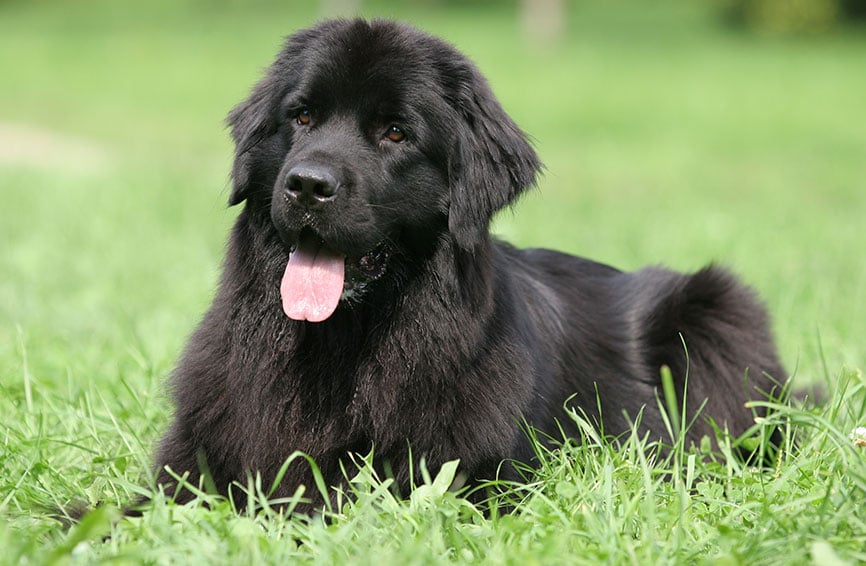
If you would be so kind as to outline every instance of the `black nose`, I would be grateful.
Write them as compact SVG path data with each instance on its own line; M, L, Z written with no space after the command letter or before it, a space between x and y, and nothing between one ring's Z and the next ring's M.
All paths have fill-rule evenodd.
M318 165L300 164L291 168L286 179L286 191L288 196L304 204L311 205L330 200L335 197L339 189L339 183L334 175L328 167Z

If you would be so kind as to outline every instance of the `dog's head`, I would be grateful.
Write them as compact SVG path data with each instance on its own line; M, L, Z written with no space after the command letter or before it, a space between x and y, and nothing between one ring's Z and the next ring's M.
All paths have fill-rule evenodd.
M345 299L388 271L389 257L403 246L450 236L457 245L469 250L486 240L490 218L533 183L540 163L525 136L504 111L475 66L447 43L407 26L385 21L335 20L293 34L250 96L231 111L228 120L236 146L230 205L246 201L250 214L269 212L271 222L291 255L283 282L284 309L293 319L322 320L332 313L341 297Z

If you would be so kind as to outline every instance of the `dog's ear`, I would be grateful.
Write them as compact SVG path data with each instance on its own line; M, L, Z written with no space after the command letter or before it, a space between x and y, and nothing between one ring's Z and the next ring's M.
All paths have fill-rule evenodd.
M454 98L465 127L458 128L456 150L452 157L448 219L449 231L460 246L469 249L481 242L486 237L491 219L495 212L512 202L526 189L534 184L541 165L538 157L525 135L500 105L484 77L470 62L458 74L457 94Z
M235 153L231 176L233 185L229 200L230 207L246 200L251 182L251 150L262 140L276 131L277 125L276 108L278 95L274 77L270 72L255 85L249 97L234 107L229 114L226 120L235 144Z
M260 81L255 85L249 97L233 108L226 119L235 143L235 156L231 175L233 186L228 205L239 204L249 197L250 188L256 181L250 177L253 173L253 149L263 140L277 132L280 119L279 112L283 96L300 82L300 71L305 61L304 53L309 45L323 37L328 37L330 29L348 25L344 20L324 21L311 28L301 30L286 38L283 47ZM273 164L280 156L270 155L267 160Z

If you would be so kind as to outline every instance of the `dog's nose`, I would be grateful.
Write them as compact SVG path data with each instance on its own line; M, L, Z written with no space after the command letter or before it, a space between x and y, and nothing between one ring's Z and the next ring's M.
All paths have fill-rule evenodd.
M327 167L301 164L293 167L289 172L286 179L286 191L288 196L306 205L312 205L334 199L339 189L339 183L332 172Z

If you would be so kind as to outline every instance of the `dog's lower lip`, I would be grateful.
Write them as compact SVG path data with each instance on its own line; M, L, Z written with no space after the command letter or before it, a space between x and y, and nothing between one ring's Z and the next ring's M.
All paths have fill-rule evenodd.
M372 278L376 278L382 274L389 255L385 247L380 245L376 247L371 251L359 258L356 263L359 270L365 275Z

